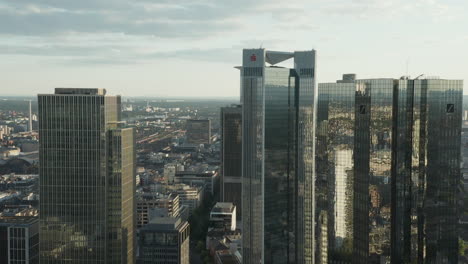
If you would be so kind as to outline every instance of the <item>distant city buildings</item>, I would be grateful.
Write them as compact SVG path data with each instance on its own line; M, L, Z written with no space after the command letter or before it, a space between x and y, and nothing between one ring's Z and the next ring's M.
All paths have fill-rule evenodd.
M135 214L136 210L134 201L135 191L135 155L133 129L120 128L120 96L108 96L104 89L55 88L55 94L43 94L38 96L39 105L40 163L40 245L39 249L41 263L75 262L80 263L135 263Z
M319 84L317 136L317 210L327 215L328 249L321 249L329 255L321 263L457 263L458 236L457 231L458 214L457 197L460 180L460 141L462 110L462 82L457 80L427 79L379 79L357 80L354 75L347 75L336 83Z
M190 144L210 144L211 142L211 120L202 120L188 119L186 125L186 142Z
M242 206L242 109L240 105L233 105L233 106L221 108L220 124L222 141L221 148L221 200L225 202L232 202L236 206L239 219L241 215Z
M140 229L139 248L139 253L138 264L157 264L161 263L172 264L189 264L190 262L189 258L190 232L189 224L179 218L167 217L157 217L152 219L149 223Z
M262 49L243 49L243 63L241 68L242 122L242 213L243 233L242 240L243 250L242 255L244 264L271 263L314 263L316 242L315 233L315 198L314 193L315 113L317 93L315 84L316 54L315 50L307 51L285 52L269 51ZM275 66L276 64L294 57L294 69Z

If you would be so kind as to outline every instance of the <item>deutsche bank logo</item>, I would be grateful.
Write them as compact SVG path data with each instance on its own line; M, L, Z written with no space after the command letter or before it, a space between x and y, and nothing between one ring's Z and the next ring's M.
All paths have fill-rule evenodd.
M454 113L454 104L447 104L446 112L449 113Z
M360 105L359 108L359 113L362 114L366 114L366 106L364 105Z

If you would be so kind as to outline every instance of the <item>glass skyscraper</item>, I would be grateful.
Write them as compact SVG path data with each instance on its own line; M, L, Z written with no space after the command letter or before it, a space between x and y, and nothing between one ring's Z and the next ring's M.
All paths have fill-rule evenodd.
M38 95L39 109L40 161L40 245L40 263L134 263L135 223L134 211L135 175L135 157L133 128L120 129L120 96L107 96L105 89L86 89L56 88L54 94L46 94Z
M334 83L319 84L317 139L317 188L320 192L318 197L325 197L317 207L328 210L328 263L457 263L458 238L456 232L458 217L456 200L460 178L460 155L459 150L461 127L462 82L455 80L428 79L414 80L403 78L398 80L392 79L355 80L354 75L345 75L344 79Z
M244 49L243 54L243 64L241 68L242 121L242 189L243 247L243 263L314 263L316 245L314 223L316 217L314 208L315 124L316 90L315 83L316 51L277 52L260 49ZM274 65L294 57L294 69L278 67Z
M221 158L221 199L225 202L232 202L236 207L238 212L237 216L239 219L241 215L242 193L241 181L242 169L242 109L240 105L233 105L233 106L221 108L221 133L222 137Z

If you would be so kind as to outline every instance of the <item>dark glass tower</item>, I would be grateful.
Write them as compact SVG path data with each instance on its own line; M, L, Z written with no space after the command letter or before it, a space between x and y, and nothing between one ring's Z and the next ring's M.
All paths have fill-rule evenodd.
M267 51L263 49L245 49L243 53L243 65L241 69L241 85L243 116L242 125L242 173L243 263L313 263L315 257L314 202L315 108L316 104L315 71L315 51L285 52ZM282 68L273 65L294 57L294 69Z
M241 217L242 191L241 183L242 167L242 109L240 105L233 105L235 106L221 108L221 131L222 139L221 162L221 192L222 201L227 202L231 202L236 206L239 218Z
M105 89L76 89L56 88L55 94L39 95L40 175L40 259L41 263L134 263L134 229L135 223L134 214L135 208L133 199L135 191L134 142L133 129L119 129L120 113L120 96L105 96Z
M320 191L319 197L328 197L318 207L328 208L328 258L331 263L456 263L458 242L456 233L457 213L456 199L460 177L459 164L459 147L460 142L462 81L432 79L416 80L402 79L398 80L390 79L355 80L351 78L345 78L337 83L319 84L317 155L317 187Z

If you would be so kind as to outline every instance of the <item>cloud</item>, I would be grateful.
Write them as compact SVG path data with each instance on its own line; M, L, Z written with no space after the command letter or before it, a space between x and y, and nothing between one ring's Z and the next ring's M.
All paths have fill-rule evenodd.
M411 15L422 11L430 17L443 17L453 9L439 0L355 0L351 1L337 0L299 0L292 2L281 0L196 0L81 0L75 1L53 0L26 0L0 1L0 54L13 54L47 56L56 57L61 56L74 60L95 63L106 60L117 63L174 57L191 59L214 60L221 58L232 61L234 49L246 44L251 46L288 41L291 33L313 34L321 29L321 25L332 16L348 19L363 19ZM326 32L320 39L333 37L333 32ZM242 39L249 39L250 43L245 43Z

